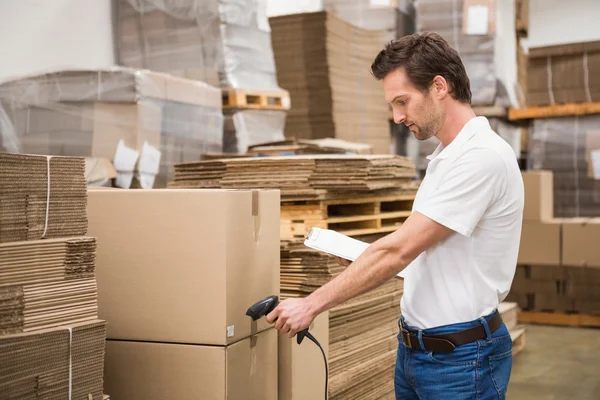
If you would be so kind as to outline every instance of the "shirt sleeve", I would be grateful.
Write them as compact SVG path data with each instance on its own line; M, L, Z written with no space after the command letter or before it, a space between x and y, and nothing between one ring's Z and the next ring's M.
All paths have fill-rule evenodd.
M422 203L415 207L416 211L441 224L465 236L470 236L488 208L502 193L506 177L506 168L500 156L492 150L486 149L471 149L456 159L439 181L436 188Z

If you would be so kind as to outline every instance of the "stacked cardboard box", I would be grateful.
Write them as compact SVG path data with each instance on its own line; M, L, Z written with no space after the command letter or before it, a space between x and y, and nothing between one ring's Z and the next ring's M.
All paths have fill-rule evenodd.
M515 1L471 0L421 0L416 3L417 13L417 32L437 32L459 53L469 76L474 105L517 105L516 85L517 81L515 18Z
M386 31L385 42L391 41L395 39L415 32L415 9L413 0L394 0L384 1L360 0L323 0L323 6L325 10L350 23L362 29L369 30L379 30L383 29Z
M279 294L279 192L243 190L171 190L149 191L94 189L88 194L90 233L98 237L98 283L100 316L109 320L105 378L107 391L116 398L138 399L193 398L228 400L247 398L277 400L277 334L264 319L254 322L245 314L248 307L264 297Z
M129 187L133 184L144 188L165 186L170 176L172 163L197 160L203 152L221 151L223 123L221 93L219 89L197 81L192 81L154 72L115 67L103 70L59 71L27 77L0 85L0 114L5 115L0 126L0 150L38 154L103 157L112 160L118 173L117 184L122 187Z
M547 171L528 171L523 174L525 189L525 202L523 226L516 274L508 299L519 303L520 307L526 310L549 310L563 312L600 313L600 298L596 295L600 283L600 257L595 240L600 233L600 220L592 218L553 218L552 189L552 174Z
M600 101L600 81L596 78L600 72L600 41L593 42L583 42L526 48L521 50L525 52L520 65L520 74L525 76L524 89L526 96L526 102L528 106L543 106L556 104L594 102Z
M86 198L86 186L83 158L41 156L0 153L0 232L0 352L2 359L0 366L0 390L3 399L14 400L34 397L41 399L70 398L77 400L100 400L103 396L103 371L106 322L97 319L96 283L94 275L96 240L92 237L81 237L87 231Z
M266 1L256 0L245 1L233 0L185 0L174 3L161 0L119 0L117 4L118 26L118 43L119 63L129 67L146 68L192 79L203 81L215 86L256 91L280 91L277 82L269 24L266 15ZM276 139L283 139L283 130L286 115L285 111L226 109L225 114L224 150L228 152L246 152L247 146Z
M397 346L398 320L400 316L399 304L403 289L402 280L395 278L381 287L351 300L329 311L329 399L378 399L393 392L393 373ZM334 257L305 247L301 240L282 241L281 250L281 297L305 297L343 271L343 267L338 264Z
M541 119L535 119L529 131L528 145L529 149L528 168L534 170L543 169L552 171L554 178L554 216L562 218L569 217L598 217L598 204L600 200L600 161L597 156L600 149L600 116L594 115L584 116L564 117Z
M281 189L283 199L306 199L317 198L320 191L344 192L351 191L367 193L379 189L399 189L411 187L415 173L414 166L408 158L396 156L372 155L357 156L335 155L302 155L298 156L241 158L226 159L177 164L174 179L168 186L175 188L276 188Z
M381 49L385 40L385 30L371 31L360 29L326 12L319 12L275 17L270 19L278 80L281 86L290 92L292 107L286 120L285 132L287 137L308 138L334 137L352 141L371 144L376 153L390 153L391 137L388 122L388 109L381 84L370 75L370 66L375 56Z

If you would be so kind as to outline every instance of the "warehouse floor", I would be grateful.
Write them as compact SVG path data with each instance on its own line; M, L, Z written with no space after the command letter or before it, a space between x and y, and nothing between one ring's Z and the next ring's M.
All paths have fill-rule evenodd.
M600 329L569 328L545 326L527 325L526 345L523 351L514 358L512 374L507 399L514 400L564 400L568 399L587 400L595 400L599 398L600 388Z

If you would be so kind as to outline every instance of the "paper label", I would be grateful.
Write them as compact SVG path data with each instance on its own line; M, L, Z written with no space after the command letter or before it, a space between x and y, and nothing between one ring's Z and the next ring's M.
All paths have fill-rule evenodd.
M114 158L114 166L117 172L133 172L137 161L139 156L139 152L126 146L123 140L120 140L118 144L116 152Z
M290 97L284 96L286 97L282 97L282 105L285 109L289 109L291 105L291 101Z
M370 4L372 7L385 6L391 6L391 0L370 0Z
M234 325L233 325L226 327L227 331L227 338L235 336L235 329Z
M145 141L143 145L142 150L139 157L138 171L149 174L157 174L160 166L161 152L149 143Z
M594 179L599 180L600 180L600 150L594 150L590 152L591 158L593 173Z
M489 18L489 8L486 6L478 5L468 6L467 14L466 35L484 35L488 34Z

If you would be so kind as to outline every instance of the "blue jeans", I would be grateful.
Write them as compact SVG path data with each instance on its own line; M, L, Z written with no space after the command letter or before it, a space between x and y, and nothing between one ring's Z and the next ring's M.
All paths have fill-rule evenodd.
M421 331L423 335L447 334L473 327L482 323L489 337L456 347L453 353L438 353L404 347L400 334L395 373L395 394L397 400L472 400L505 399L512 366L512 341L504 323L491 336L486 322L491 315L481 319L469 322L438 327ZM418 334L418 330L406 325L402 318L400 323L408 330Z

